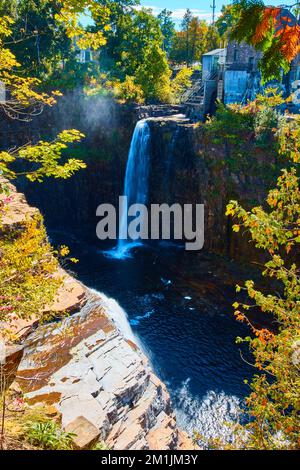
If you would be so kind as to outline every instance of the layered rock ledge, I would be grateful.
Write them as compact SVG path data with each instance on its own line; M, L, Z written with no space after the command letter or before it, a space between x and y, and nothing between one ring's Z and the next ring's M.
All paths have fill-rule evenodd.
M64 282L51 309L57 311L58 315L68 312L71 316L66 317L62 320L38 326L38 315L33 315L30 320L15 324L15 329L30 332L25 339L20 336L20 343L10 355L10 359L17 355L19 359L12 364L14 368L19 361L23 349L23 356L16 372L16 380L29 405L41 404L53 409L55 414L60 416L63 428L76 434L74 441L78 448L85 448L97 441L104 441L109 448L118 450L141 449L181 449L186 450L194 448L193 443L186 433L178 429L168 393L165 386L152 371L147 359L130 333L121 331L114 317L110 300L87 288L63 270L56 275L64 275ZM11 200L8 210L3 218L3 227L8 230L23 226L26 218L34 216L38 211L28 205L24 196L11 185ZM124 316L123 322L128 322Z
M170 405L170 398L164 385L153 373L146 358L139 348L130 340L122 336L109 316L106 302L98 295L87 291L87 302L81 311L65 319L61 322L39 327L27 340L22 361L18 369L17 380L27 399L30 404L43 403L54 406L61 415L62 426L69 431L76 430L78 447L84 447L96 439L104 441L110 449L122 450L133 449L175 449L187 444L187 437L177 429L175 416ZM188 442L192 449L192 441Z

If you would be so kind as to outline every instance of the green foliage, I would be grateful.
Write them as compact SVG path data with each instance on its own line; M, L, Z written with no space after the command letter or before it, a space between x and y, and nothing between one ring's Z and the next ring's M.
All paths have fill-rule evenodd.
M192 69L187 67L183 67L176 75L171 84L172 101L176 103L179 102L182 95L191 85L192 84L191 77L193 73Z
M72 439L73 441L74 434L65 432L57 426L54 421L48 421L44 422L33 422L28 424L26 432L26 438L28 442L44 449L51 450L69 450L73 448Z
M93 62L81 63L77 61L75 57L70 57L64 64L64 66L53 69L52 73L43 80L43 88L47 89L52 88L59 89L64 93L77 88L83 88L91 85L94 79L100 80L100 68L98 62Z
M138 10L126 8L122 9L118 2L114 2L115 13L110 18L111 29L106 33L107 43L100 58L100 64L108 74L107 87L113 88L118 98L128 101L141 102L145 100L152 101L164 101L169 99L170 91L170 71L164 46L164 38L160 25L161 19L154 17L150 10L145 8ZM100 24L96 22L95 30L100 29Z
M280 114L277 109L290 100L282 98L282 92L278 92L276 88L269 88L265 90L264 94L258 94L256 98L253 102L249 102L246 106L238 105L232 105L226 106L221 103L217 103L216 115L209 119L204 127L206 134L212 138L214 143L230 146L233 153L236 157L243 154L249 161L247 143L254 143L255 147L280 153L277 141L279 137L281 126L285 126L286 120L280 118ZM278 133L274 136L274 129L278 129Z
M99 451L104 450L110 450L108 446L107 446L105 442L99 442L95 444L92 449L93 450Z
M175 25L173 21L171 16L172 12L166 9L163 9L159 14L157 17L159 21L161 30L163 37L163 49L168 53L170 52L173 42L173 40L176 34Z
M165 52L160 47L156 42L146 49L143 63L138 68L136 72L136 81L140 86L143 91L145 97L149 100L167 102L170 98L170 81L171 71L168 64Z
M240 5L231 4L229 5L223 5L221 9L221 14L215 23L221 38L229 38L232 29L238 21L240 17Z
M18 228L4 223L8 211L13 219L15 207L10 207L10 188L7 180L24 175L31 181L42 181L45 177L66 178L85 166L83 161L65 156L68 145L78 142L85 136L76 130L63 130L53 142L40 141L35 145L28 144L20 148L1 150L0 155L0 226L1 230L0 245L0 306L1 338L15 339L19 319L29 320L33 317L46 319L51 317L51 307L63 279L58 274L58 263L55 257L64 254L54 252L48 242L41 217L37 216L30 218ZM9 91L8 99L1 102L1 107L8 115L18 119L28 120L42 110L44 105L54 105L56 92L51 96L39 90L45 85L37 76L41 78L48 73L62 60L66 45L66 54L71 41L76 37L78 46L97 48L105 42L102 30L94 33L84 31L78 23L79 17L83 12L89 11L93 17L101 18L105 22L107 10L93 0L67 0L57 3L48 0L9 2L2 0L0 4L1 15L0 20L0 80ZM16 54L25 61L23 69L17 59ZM23 171L18 171L21 162Z
M10 231L4 230L0 239L0 319L2 326L1 334L13 340L15 332L12 326L18 318L28 320L34 316L38 316L45 320L51 317L51 311L43 316L43 311L53 303L58 289L62 284L63 280L62 276L57 276L58 263L55 257L55 253L48 242L46 233L41 216L37 215L27 221L24 228L20 231Z
M299 399L300 379L299 373L300 355L300 279L297 261L300 239L300 190L296 164L300 161L299 116L292 121L284 117L276 134L280 154L286 159L289 169L283 169L275 188L269 191L265 207L258 206L249 211L245 210L237 201L229 201L226 214L236 219L232 229L236 232L243 230L247 231L256 247L265 251L267 258L264 264L262 276L276 282L269 293L256 288L252 280L247 281L243 287L237 285L237 293L244 289L249 299L248 303L236 301L233 305L237 320L248 323L254 336L243 339L238 338L238 342L247 341L254 356L254 367L258 370L251 383L251 392L246 401L251 420L244 427L248 432L243 440L243 447L250 449L300 449L300 427L299 423L300 403ZM254 326L248 314L251 308L259 309L264 317L276 322L276 330Z
M214 143L218 144L226 142L232 145L242 147L254 129L254 114L247 112L240 107L235 105L233 106L227 106L220 102L217 105L215 116L208 120L205 126L205 130L209 135L213 136Z
M42 181L44 177L65 178L69 177L75 172L81 168L87 167L81 160L69 159L64 163L60 163L63 151L67 149L67 144L80 141L84 135L78 131L74 130L65 130L58 134L57 138L52 143L41 141L33 146L29 145L10 152L0 152L0 171L4 177L12 179L23 174L31 181ZM30 170L19 173L11 169L11 165L18 160L22 160L32 165Z
M263 53L260 65L264 81L268 81L274 79L280 79L282 71L286 73L289 71L291 61L296 57L300 50L300 44L299 40L300 32L300 26L297 21L296 17L291 14L294 5L283 5L279 7L265 6L264 2L260 0L238 0L234 2L239 8L239 18L235 23L231 31L231 38L240 42L244 41L250 44Z
M283 117L280 118L280 125L276 134L279 144L279 154L286 158L294 163L300 163L300 119L299 115L295 115L289 122Z
M264 181L272 183L279 174L282 164L289 165L281 151L282 145L280 139L286 124L286 119L278 112L278 108L285 104L288 100L282 99L282 94L277 92L274 88L265 89L265 94L259 94L256 99L245 106L235 105L226 106L221 103L217 104L216 114L203 125L199 125L200 130L204 133L205 142L212 142L222 149L225 158L221 160L208 155L208 160L213 167L217 169L223 167L228 168L230 172L237 173L241 171L245 174L255 176L263 176ZM294 133L298 133L294 118L289 129L295 126ZM285 139L285 145L289 146L288 140ZM294 146L290 145L291 151Z
M53 1L49 0L42 0L38 1L28 0L20 0L16 5L13 15L15 22L13 26L13 38L11 48L18 61L22 61L23 72L25 71L32 76L42 78L50 74L53 69L56 68L61 61L66 61L72 54L72 44L71 39L67 36L66 31L63 25L57 25L54 14L55 8ZM2 3L2 8L3 14L11 14L11 0L7 0Z
M43 81L51 76L53 72L64 65L70 59L74 59L75 50L73 45L74 37L78 47L98 49L105 41L103 30L107 30L107 25L103 26L102 30L94 33L86 31L79 25L79 16L85 12L89 12L93 16L102 17L102 23L107 17L107 9L98 4L97 0L80 0L76 3L72 0L56 3L49 0L21 0L12 4L7 0L2 0L0 6L1 10L0 25L0 79L10 91L10 102L1 102L1 106L4 110L8 110L8 115L25 116L31 110L35 112L44 105L52 105L56 102L54 97L40 91L44 85Z
M181 26L181 31L177 32L173 42L173 44L169 54L171 60L178 63L183 63L190 64L194 62L199 61L204 53L219 47L220 43L220 37L217 28L212 25L208 25L205 20L201 20L197 17L192 15L191 11L188 9L185 14Z
M144 99L144 94L142 89L140 85L135 82L135 77L130 76L126 76L124 82L116 81L113 84L115 96L122 101L128 102L143 103Z
M143 8L139 11L131 9L122 13L115 21L115 29L107 32L107 44L104 48L104 52L112 61L113 65L112 70L115 75L122 80L127 75L134 76L137 68L141 65L149 48L156 44L162 47L163 42L163 38L158 19L154 17L149 9Z

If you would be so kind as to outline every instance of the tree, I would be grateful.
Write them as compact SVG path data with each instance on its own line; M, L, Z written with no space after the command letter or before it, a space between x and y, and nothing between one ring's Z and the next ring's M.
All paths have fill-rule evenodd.
M170 91L170 78L171 72L169 68L166 53L163 49L163 37L159 20L153 15L151 10L146 8L139 10L125 8L119 16L113 17L113 22L106 36L107 44L104 49L104 54L100 56L101 65L105 67L109 75L108 85L112 87L118 98L131 100L135 99L140 102L144 100L165 100ZM98 22L94 27L94 31L101 27ZM118 1L116 8L121 8Z
M258 206L248 213L238 203L231 201L227 208L227 214L236 216L240 223L234 227L234 231L243 227L248 229L256 246L267 250L270 260L266 262L263 276L275 279L281 286L278 293L266 294L255 288L254 281L247 281L245 285L246 292L253 302L252 304L235 302L234 306L236 318L249 324L255 336L244 339L249 343L254 356L257 372L251 383L252 391L246 401L248 410L252 419L246 427L250 431L246 446L261 449L287 448L294 449L299 448L299 392L300 380L299 376L300 354L300 322L299 311L300 285L299 270L291 258L285 256L300 242L299 233L300 201L299 180L294 169L284 170L278 179L276 188L270 191L267 199L269 212ZM248 317L248 309L258 306L264 316L271 315L277 320L278 333L265 328L256 328Z
M174 78L171 83L171 100L176 103L180 102L180 99L182 95L192 84L191 77L194 71L190 68L184 67L179 70L179 71Z
M290 6L286 5L278 7L269 6L265 6L261 0L242 0L234 2L240 6L240 16L232 30L231 37L239 42L244 41L252 45L258 50L263 51L263 56L260 65L263 77L265 81L279 78L282 70L288 72L290 63L300 51L300 26L296 18L292 13L293 9L296 4Z
M190 41L190 25L193 17L190 9L187 9L185 14L181 23L181 28L182 30L185 43L185 60L187 64L190 64L191 60Z
M188 10L182 22L182 31L177 32L173 42L172 48L169 55L170 59L176 62L180 63L184 62L188 64L201 60L203 54L220 46L220 37L217 29L214 25L210 25L204 20L200 20L197 16L192 16L189 10Z
M299 421L300 353L300 282L299 269L296 264L296 256L300 241L300 193L296 167L300 160L300 120L297 116L294 121L289 122L284 118L277 134L280 153L291 162L292 168L283 170L275 188L268 193L267 201L268 209L257 207L248 212L234 200L227 205L227 215L234 217L238 223L232 227L235 232L244 228L249 232L256 247L266 251L268 259L264 264L263 276L276 281L276 289L271 293L263 292L255 287L254 281L248 280L243 288L237 285L237 292L244 288L251 302L233 303L237 320L245 322L250 326L254 336L243 339L238 338L238 342L248 341L254 357L254 365L257 371L251 383L251 392L246 401L251 420L245 427L249 431L245 443L246 448L263 449L271 449L280 448L299 449L299 441L300 429ZM276 327L272 329L256 327L249 318L249 311L253 308L259 308L263 315L276 321Z
M170 51L172 46L173 40L176 34L175 28L175 24L171 18L172 14L171 10L163 9L159 14L157 18L158 18L160 25L161 30L163 37L163 48L168 54Z
M5 15L0 18L0 81L5 88L6 92L6 99L0 102L0 106L10 117L18 119L25 119L42 111L44 105L53 105L55 102L55 92L49 95L40 91L41 81L37 78L31 75L26 75L22 73L21 65L12 51L10 46L15 42L12 29L14 22L13 16ZM96 0L81 0L75 3L73 0L68 0L58 3L53 0L50 1L54 6L53 14L57 27L64 26L66 36L72 40L76 37L77 44L81 47L85 48L89 46L96 49L105 43L105 40L103 31L91 32L87 32L80 26L79 21L80 14L84 13L88 9L93 17L102 15L107 16L107 9L98 4ZM4 8L6 4L2 0L1 7ZM26 36L18 41L24 41L28 38Z
M223 5L221 9L221 14L217 20L216 19L215 25L221 38L228 40L232 29L238 21L240 17L240 5L236 4L229 5Z
M157 43L153 43L146 49L143 63L138 68L136 74L136 81L141 87L145 96L148 100L153 101L158 100L164 102L170 101L170 81L171 73L165 53Z
M75 129L62 131L53 142L49 142L39 141L35 146L29 145L13 150L0 152L0 169L1 175L8 179L14 179L24 174L30 181L42 181L44 177L65 178L69 177L75 172L81 168L87 167L82 161L74 159L69 159L61 163L60 160L64 151L66 150L68 144L80 141L84 135ZM25 162L25 166L30 168L21 172L17 172L10 167L18 160Z
M189 39L190 47L189 45L190 58L191 62L198 61L200 60L203 53L206 52L207 39L208 27L207 23L204 21L200 21L197 17L193 17L190 22L189 29Z
M108 9L109 13L108 19L100 15L94 18L95 25L90 28L92 32L103 31L106 42L105 46L101 50L101 57L100 55L101 69L110 70L118 67L121 62L122 49L126 44L126 40L128 31L132 26L132 20L135 14L134 6L138 4L138 0L99 0L99 4Z
M10 197L10 187L6 180L14 179L22 174L32 181L42 181L44 177L67 178L85 165L82 161L74 159L66 159L65 152L68 145L81 140L83 134L76 130L65 130L60 133L53 142L40 141L34 145L29 144L19 148L11 149L7 148L0 152L0 191L1 195L0 212L0 224L1 228L0 249L0 319L8 322L8 334L11 319L26 318L33 314L38 314L45 304L50 305L61 282L52 275L57 267L57 262L53 256L55 254L47 242L45 231L39 218L29 219L23 231L10 231L2 230L2 219L11 202ZM42 83L40 79L23 74L21 66L10 48L14 21L11 16L5 15L0 18L0 80L5 87L7 96L0 104L1 108L10 116L16 119L31 119L32 115L41 112L44 105L54 105L56 93L49 95L38 90ZM78 23L79 15L89 7L93 15L99 15L101 11L96 1L81 0L75 4L72 0L67 0L59 3L52 2L56 9L54 15L56 22L64 27L67 36L71 39L78 35L78 41L85 45L97 48L105 40L102 32L86 33ZM21 173L17 172L14 165L18 161L23 161L24 168ZM0 9L7 5L2 0Z
M17 330L14 325L17 319L27 320L35 316L43 320L51 318L51 311L43 315L43 310L53 304L58 289L62 284L64 276L54 276L58 268L58 263L54 251L48 242L46 232L43 226L41 216L37 216L27 222L22 230L13 232L4 230L0 239L0 248L1 252L0 263L0 311L1 333L0 339L13 340L17 338Z
M220 47L221 39L217 29L215 25L210 25L207 32L206 39L206 52L216 49Z
M54 3L50 0L21 0L17 3L12 16L14 22L12 26L12 33L9 39L10 44L10 48L18 61L22 61L22 73L28 73L32 76L43 78L55 70L60 62L64 63L74 52L71 39L67 36L66 31L63 25L57 25L55 18L55 8ZM10 15L11 7L11 2L7 0L3 2L2 10L4 15Z
M169 59L174 62L177 63L184 63L186 60L186 45L185 36L183 32L181 31L176 31L176 35L173 40L172 47L169 54Z
M113 83L114 91L115 96L122 101L128 102L139 103L144 103L144 93L142 87L136 83L136 78L132 76L126 76L123 82L117 80Z
M154 44L161 48L162 48L163 38L157 18L154 17L149 9L142 8L140 11L136 11L132 17L132 21L124 35L124 40L121 45L121 59L123 71L132 74L134 74L137 68L143 64L145 57L149 50Z

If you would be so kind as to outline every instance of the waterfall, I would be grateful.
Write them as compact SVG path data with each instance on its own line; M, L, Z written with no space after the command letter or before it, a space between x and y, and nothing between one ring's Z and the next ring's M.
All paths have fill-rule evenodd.
M133 204L137 203L142 204L146 204L148 197L148 181L149 171L150 149L150 128L146 120L143 119L138 121L135 127L132 138L129 151L125 176L124 187L124 194L127 198L128 207ZM127 208L123 208L120 222L118 242L116 248L107 252L108 256L120 259L129 257L129 250L134 247L141 244L141 240L135 241L129 239L127 231L128 227Z
M139 342L132 330L127 317L126 313L116 300L107 296L103 293L96 290L89 288L90 292L96 296L97 296L96 304L99 304L104 307L109 317L113 322L119 331L125 338L130 340L138 344Z

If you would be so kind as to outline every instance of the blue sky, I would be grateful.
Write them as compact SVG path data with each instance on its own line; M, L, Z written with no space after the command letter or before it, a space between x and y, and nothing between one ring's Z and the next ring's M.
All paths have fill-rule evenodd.
M143 6L152 8L154 14L158 14L162 9L167 8L173 12L173 18L177 26L179 25L186 9L189 8L195 16L197 16L202 19L206 19L210 23L212 16L212 11L210 7L212 4L212 0L141 0L141 5ZM220 12L222 5L230 4L233 1L220 0L216 0L216 10L217 14ZM283 3L290 4L295 3L295 1L288 0L284 2L281 0L270 0L264 3L271 4L275 6L279 5Z
M179 28L182 18L187 8L191 9L193 15L197 16L201 19L204 19L211 23L212 15L212 10L209 5L212 5L213 0L140 0L141 6L151 8L156 16L165 7L173 12L173 18L177 28ZM265 2L265 4L271 4L275 6L280 5L283 3L288 4L294 4L295 0L270 0ZM222 5L230 4L233 1L221 0L216 0L216 17L220 13ZM82 16L81 21L84 26L90 22L87 16Z

